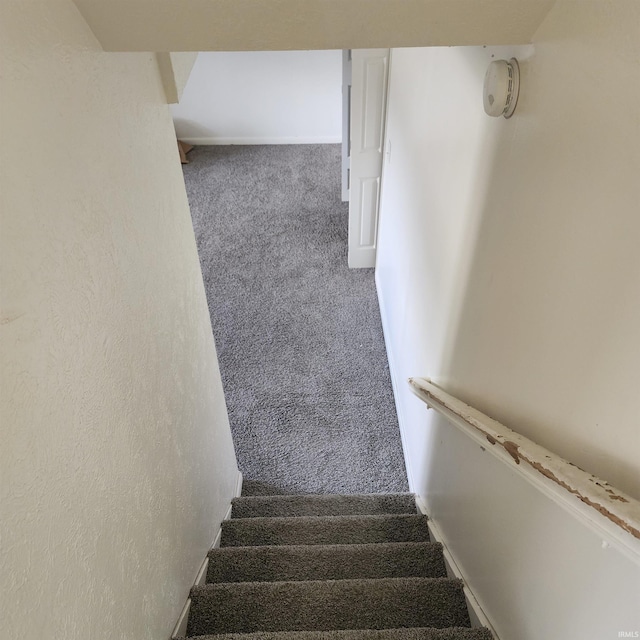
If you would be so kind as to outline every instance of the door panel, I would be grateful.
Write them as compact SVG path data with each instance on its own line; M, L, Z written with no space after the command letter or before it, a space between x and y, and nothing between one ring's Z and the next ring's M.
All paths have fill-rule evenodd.
M351 100L351 50L343 50L342 67L342 202L349 202L350 145L350 122Z
M351 87L351 134L350 165L348 262L351 268L375 266L375 259L380 181L382 169L385 115L389 54L389 49L352 50Z

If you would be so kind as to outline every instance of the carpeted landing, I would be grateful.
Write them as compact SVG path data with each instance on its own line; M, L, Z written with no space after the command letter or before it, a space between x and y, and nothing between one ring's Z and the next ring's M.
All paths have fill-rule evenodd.
M471 627L461 581L447 577L441 544L430 542L425 516L418 515L413 496L406 494L380 494L376 495L243 496L234 500L231 519L222 524L221 547L210 551L206 584L192 588L187 636L201 640L491 640L490 631Z
M201 146L189 153L190 163L183 168L237 457L246 485L267 494L370 493L406 491L408 487L372 269L349 269L347 263L348 205L340 200L340 145L335 145Z

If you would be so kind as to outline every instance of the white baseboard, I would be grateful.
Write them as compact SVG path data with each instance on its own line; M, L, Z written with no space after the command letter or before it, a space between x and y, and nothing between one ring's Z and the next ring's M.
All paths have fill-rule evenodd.
M378 278L378 273L376 269L375 276L375 281L380 313L386 352L389 366L391 382L401 438L406 472L410 491L416 492L416 486L413 480L411 464L407 453L408 451L404 429L406 422L400 398L399 388L401 383L407 384L399 379L393 353L391 347L390 334L387 321L385 302L381 287Z
M469 587L466 578L448 547L447 542L442 532L435 521L429 517L428 524L430 537L433 542L437 542L442 543L446 569L448 577L463 580L464 591L472 628L484 627L488 628L493 636L494 640L500 640L494 628L477 599ZM416 494L416 505L419 512L423 515L429 515L422 499Z
M184 142L196 146L219 145L281 145L304 144L338 144L342 142L341 136L302 137L183 137L179 136L179 139Z
M171 636L172 639L185 637L187 633L188 616L190 611L191 599L188 598L182 610ZM193 586L202 586L206 581L206 577L208 568L209 559L207 555L197 573ZM242 489L243 475L239 470L235 488L234 497L240 497ZM222 530L221 525L217 530L213 541L210 548L218 548L220 545ZM232 506L230 504L223 519L225 521L231 518Z
M348 255L348 264L349 268L374 268L376 259L376 249L371 247L363 248L358 249L354 248L349 248Z
M243 480L243 476L242 472L238 471L238 475L236 483L236 487L234 497L240 497L242 492Z

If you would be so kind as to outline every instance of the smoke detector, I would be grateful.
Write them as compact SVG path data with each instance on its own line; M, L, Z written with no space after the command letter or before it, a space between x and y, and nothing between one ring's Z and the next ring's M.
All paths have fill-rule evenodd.
M501 60L491 62L486 73L484 83L484 109L488 116L509 118L513 115L518 100L520 75L518 61L512 57L509 61Z

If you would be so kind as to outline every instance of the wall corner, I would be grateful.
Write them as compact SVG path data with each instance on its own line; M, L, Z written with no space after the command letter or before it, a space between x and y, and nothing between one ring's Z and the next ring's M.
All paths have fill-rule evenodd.
M163 52L157 52L156 58L161 79L168 104L175 104L179 102L196 60L198 52L181 52L177 53Z

